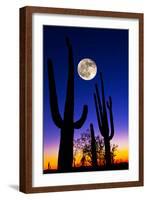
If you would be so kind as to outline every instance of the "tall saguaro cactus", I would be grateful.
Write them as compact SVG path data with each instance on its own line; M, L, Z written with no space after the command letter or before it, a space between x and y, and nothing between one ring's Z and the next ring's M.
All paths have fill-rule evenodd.
M98 123L99 128L100 132L104 139L105 149L105 153L106 167L108 167L108 169L111 165L111 155L110 144L110 140L113 138L114 134L114 124L113 120L112 105L112 100L110 95L109 98L107 102L105 100L104 88L104 84L102 76L102 73L100 72L101 90L102 96L102 100L101 100L97 84L95 86L94 100L96 109L96 112ZM107 110L108 108L110 120L110 129L109 126L107 113ZM107 104L107 109L106 110L106 106Z
M88 110L88 106L84 104L83 111L81 117L78 121L74 122L74 65L73 58L72 47L68 38L66 38L66 43L68 50L68 74L67 87L65 105L64 110L64 114L63 119L59 113L59 109L57 96L55 82L52 62L49 58L48 63L48 71L50 102L50 106L51 110L52 118L56 126L61 129L60 142L58 157L58 170L66 171L70 171L72 169L73 157L73 147L74 129L80 129L84 123L87 117Z
M91 140L91 147L92 161L92 165L95 169L97 166L97 157L96 146L96 142L95 137L93 124L91 122L90 126Z

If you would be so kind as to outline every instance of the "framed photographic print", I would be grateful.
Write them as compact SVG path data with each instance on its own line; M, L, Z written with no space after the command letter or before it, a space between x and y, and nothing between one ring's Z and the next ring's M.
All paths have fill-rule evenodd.
M25 7L20 9L20 191L27 193L93 189L138 186L143 186L143 14L139 13L129 13L102 11L69 9L37 7Z

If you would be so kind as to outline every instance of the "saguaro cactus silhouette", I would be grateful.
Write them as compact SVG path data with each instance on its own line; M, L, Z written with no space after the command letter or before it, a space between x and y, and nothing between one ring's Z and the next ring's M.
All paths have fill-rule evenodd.
M91 147L92 161L92 165L93 167L97 167L97 157L96 146L96 142L95 137L93 124L91 122L90 126L91 140Z
M74 129L80 129L84 123L87 117L88 110L88 106L84 104L83 111L81 117L78 121L74 122L74 65L73 58L72 47L68 38L66 38L66 43L68 50L68 72L67 87L65 105L64 110L64 114L63 119L59 113L59 109L57 96L55 82L53 69L53 65L51 59L48 60L48 70L49 86L50 106L51 110L52 118L56 126L61 129L60 142L58 157L58 170L66 171L70 171L72 169L73 157L73 147Z
M110 140L113 138L114 134L114 124L113 120L112 105L112 100L110 95L109 98L107 102L105 100L104 88L104 84L102 76L102 74L100 71L101 90L102 96L102 101L101 101L99 92L97 84L95 84L94 103L95 101L96 112L98 123L99 129L101 134L104 138L105 149L105 153L106 167L108 167L108 169L111 165L111 155L110 144ZM108 108L110 120L110 132L109 130L109 126L107 112L107 110ZM106 106L107 104L107 109L106 110Z

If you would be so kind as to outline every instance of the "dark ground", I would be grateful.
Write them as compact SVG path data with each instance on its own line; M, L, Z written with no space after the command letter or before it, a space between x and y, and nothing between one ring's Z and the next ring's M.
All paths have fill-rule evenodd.
M108 168L107 168L104 166L99 166L101 167L94 168L90 166L78 167L72 168L72 170L68 171L63 171L63 170L61 171L54 169L43 170L43 174L54 173L58 173L71 172L69 173L74 172L82 172L97 171L102 171L117 170L124 170L129 169L129 167L128 163L118 163L120 164L115 164Z

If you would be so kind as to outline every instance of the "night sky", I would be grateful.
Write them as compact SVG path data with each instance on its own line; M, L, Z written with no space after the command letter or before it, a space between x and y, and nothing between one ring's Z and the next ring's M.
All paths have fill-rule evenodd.
M128 152L128 30L116 29L90 28L50 26L43 26L43 63L44 67L43 88L43 127L44 149L44 169L47 162L50 162L52 167L57 166L57 160L60 137L60 129L56 127L52 119L49 104L49 91L47 69L47 62L48 58L51 58L53 62L56 88L58 99L59 108L62 118L64 110L68 67L68 53L65 40L65 37L68 36L72 45L75 71L75 102L74 117L75 121L80 118L84 104L88 104L88 117L81 129L75 130L75 138L79 137L81 133L85 131L89 126L91 122L94 124L95 134L101 136L98 127L93 97L94 88L94 84L97 83L100 85L98 72L94 79L87 81L80 78L77 72L77 66L81 59L85 58L89 58L95 61L98 69L102 71L104 81L106 101L110 94L112 98L115 135L111 142L117 144L118 144L120 149L123 148Z

